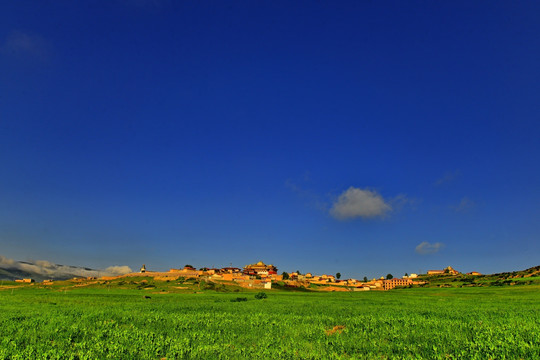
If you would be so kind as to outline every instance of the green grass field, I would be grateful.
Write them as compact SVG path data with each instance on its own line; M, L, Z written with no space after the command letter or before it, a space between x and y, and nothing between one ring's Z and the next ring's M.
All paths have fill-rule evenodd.
M298 359L540 359L540 286L488 288L425 289L407 289L384 292L328 293L284 292L268 291L268 299L256 300L253 292L202 292L170 293L140 289L84 288L63 291L57 287L22 286L0 291L0 359ZM230 301L243 296L247 301Z

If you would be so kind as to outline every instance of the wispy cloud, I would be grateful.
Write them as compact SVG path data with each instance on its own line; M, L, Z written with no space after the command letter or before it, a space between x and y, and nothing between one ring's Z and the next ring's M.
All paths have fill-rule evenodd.
M453 182L454 180L460 176L461 172L458 170L451 172L447 172L440 178L435 181L434 186L441 186L441 185Z
M123 275L132 272L131 268L127 266L112 266L102 270L97 270L72 266L54 264L48 261L42 260L27 262L22 262L7 258L0 255L0 268L21 270L22 271L33 273L47 277L55 278L84 277L91 277L112 276Z
M421 201L421 200L414 198L409 197L405 194L400 194L392 198L387 200L392 209L392 212L398 212L402 210L406 206L414 210L416 210L418 205Z
M467 197L463 197L459 203L460 204L450 206L454 211L459 212L467 212L471 210L476 206L475 202L470 199Z
M388 212L392 211L392 207L389 202L384 199L381 195L374 190L356 188L351 186L338 197L330 210L330 214L336 219L343 220L358 218L368 219L369 218L384 217Z
M51 47L48 41L40 35L15 30L8 34L0 48L0 52L5 55L20 58L34 58L43 61L48 60L51 55Z
M439 251L445 246L443 243L437 242L432 244L426 241L423 242L416 246L415 251L417 253L421 255L425 255L437 253Z
M304 188L296 183L290 179L285 181L285 186L290 190L306 201L310 207L319 210L326 212L328 208L328 204L322 200L320 196L316 194L311 191ZM304 181L309 181L309 173L304 174Z

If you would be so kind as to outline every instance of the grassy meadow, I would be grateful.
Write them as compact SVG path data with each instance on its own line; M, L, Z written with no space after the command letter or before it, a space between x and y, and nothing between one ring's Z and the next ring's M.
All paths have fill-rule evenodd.
M3 287L0 293L0 359L299 359L540 359L540 286L479 288L418 288L394 290L385 292L301 292L267 291L267 299L255 299L257 292L201 290L193 287L160 288L158 283L122 288L110 285L78 287L42 286Z

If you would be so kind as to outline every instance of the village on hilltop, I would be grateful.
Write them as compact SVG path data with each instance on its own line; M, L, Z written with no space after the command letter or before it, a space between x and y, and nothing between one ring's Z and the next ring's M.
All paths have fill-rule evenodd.
M272 289L272 283L280 282L289 287L309 286L311 284L328 286L332 290L350 290L355 291L388 290L398 287L425 284L424 280L418 279L418 274L407 274L400 278L395 278L389 274L385 277L370 280L366 278L362 280L352 279L340 279L341 274L331 275L326 274L316 275L309 273L302 274L298 271L279 274L276 266L259 261L245 266L241 269L236 267L210 268L205 267L198 269L190 265L186 265L181 269L171 269L167 272L160 272L148 271L145 265L142 266L139 273L133 273L122 276L132 277L144 275L153 277L160 280L175 280L181 277L188 278L201 278L213 281L233 282L241 287L259 289ZM460 274L450 266L443 270L430 270L426 275L453 274ZM480 273L474 272L468 275L480 275Z
M390 273L385 277L359 280L351 278L347 279L341 279L341 274L331 275L326 274L316 275L309 273L302 274L298 271L279 274L276 266L259 261L253 264L246 265L242 269L232 266L220 268L204 268L197 269L189 264L180 269L173 268L166 272L149 271L144 264L138 272L115 276L102 276L101 280L111 280L120 278L145 276L155 278L156 280L169 281L177 280L181 278L195 278L208 281L230 283L246 288L257 289L272 289L272 284L278 283L282 286L289 287L308 287L312 284L322 286L321 289L329 291L355 291L388 290L398 287L405 287L415 285L421 285L426 283L425 276L448 275L459 275L458 271L449 266L442 270L429 270L426 275L419 277L418 273L405 274L402 278L393 277ZM34 283L33 279L28 278L14 281L25 283ZM98 278L92 277L90 278L75 278L72 280L94 280ZM466 275L483 275L478 272L471 272ZM43 284L52 284L53 280L44 280Z

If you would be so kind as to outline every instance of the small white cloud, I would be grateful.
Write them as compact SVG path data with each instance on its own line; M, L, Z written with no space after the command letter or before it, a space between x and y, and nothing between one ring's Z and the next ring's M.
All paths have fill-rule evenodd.
M454 211L459 212L467 212L474 208L476 204L474 204L476 203L467 197L463 197L458 205L452 206L451 207Z
M437 242L432 244L428 242L425 241L416 246L415 251L417 253L423 255L432 254L436 253L440 250L445 246L443 243Z
M330 213L335 219L343 220L357 218L369 218L382 217L393 209L392 208L379 193L373 190L356 188L351 186L348 190L344 191L333 204Z
M459 177L461 171L457 170L453 172L447 172L440 178L435 181L434 185L436 186L440 186L444 184L452 182L457 178Z
M300 198L304 199L310 207L318 210L326 212L328 209L328 204L321 200L320 196L316 194L309 190L305 189L298 185L294 182L289 179L285 181L285 186L293 192L297 194Z
M407 207L416 210L417 206L420 202L420 200L413 198L411 198L404 194L400 194L391 199L388 199L387 202L391 207L392 208L392 212L398 212L402 210L403 208Z

